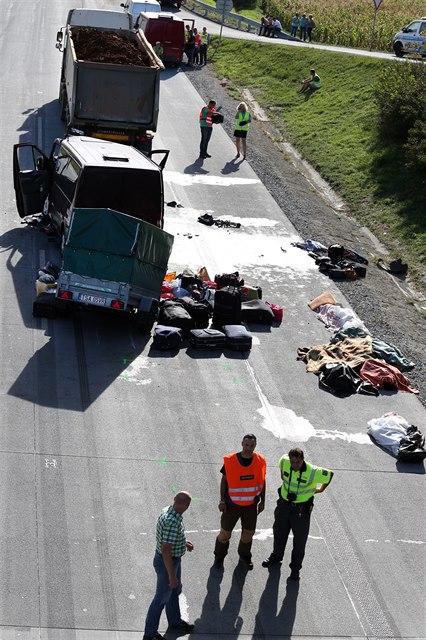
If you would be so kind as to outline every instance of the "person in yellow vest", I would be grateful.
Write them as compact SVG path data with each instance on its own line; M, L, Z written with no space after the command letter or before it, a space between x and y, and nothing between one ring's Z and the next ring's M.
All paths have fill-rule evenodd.
M247 149L247 144L246 140L247 134L251 120L251 115L245 102L241 102L237 107L237 111L235 117L235 126L234 135L236 144L237 154L236 158L240 157L241 145L242 141L243 154L243 158L246 159Z
M265 505L266 475L266 459L260 454L255 452L257 441L255 435L250 433L243 436L241 452L224 455L224 463L221 469L222 477L220 487L220 501L218 507L221 514L221 528L216 540L214 552L215 558L215 565L219 568L223 567L223 561L228 552L229 544L232 532L238 521L241 520L241 535L238 548L240 559L249 570L253 569L251 550L252 544L252 539L256 529L257 517L264 509Z
M305 548L309 533L311 512L313 508L315 494L322 493L328 486L333 476L333 472L325 468L317 467L304 460L304 452L299 448L292 448L287 455L281 457L278 464L281 472L282 485L278 491L279 496L274 514L274 523L273 527L274 541L273 551L269 558L262 562L262 566L267 568L280 563L283 558L287 541L290 531L292 531L294 536L290 567L291 571L290 578L294 580L299 580L299 574L305 553Z
M201 34L200 33L201 41L199 54L200 60L200 65L206 65L207 63L207 52L208 46L210 43L210 36L208 32L206 27L203 27Z

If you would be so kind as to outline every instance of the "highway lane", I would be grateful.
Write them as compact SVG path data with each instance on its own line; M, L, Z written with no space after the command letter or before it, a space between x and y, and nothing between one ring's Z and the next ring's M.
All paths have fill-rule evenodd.
M139 638L155 581L151 566L156 515L179 487L191 490L195 499L184 520L197 549L184 560L183 612L198 623L193 638L328 636L425 637L424 594L424 531L424 474L396 465L393 459L367 442L366 421L394 409L418 425L424 424L424 410L414 396L336 398L318 390L316 381L295 358L297 347L329 340L329 335L305 303L331 284L316 272L309 257L289 244L297 235L248 164L233 163L234 146L220 126L215 129L211 143L212 160L198 163L198 111L203 102L182 73L165 72L162 79L160 125L155 147L172 149L166 172L166 201L180 201L185 208L166 209L166 228L176 235L171 268L207 266L211 273L238 268L250 282L262 284L266 298L285 306L283 326L267 331L256 328L251 356L195 354L183 349L176 357L151 351L149 339L139 335L130 323L85 313L57 322L31 318L35 271L47 259L58 260L57 243L20 223L16 213L11 176L11 147L16 140L36 140L46 151L61 128L57 108L60 56L54 49L55 34L72 3L47 3L16 18L17 4L8 5L2 42L3 61L1 101L3 150L0 166L4 213L1 223L1 455L2 569L0 576L0 637L85 638ZM213 543L220 522L217 507L221 456L236 449L245 431L255 431L270 466L267 510L260 518L254 549L255 570L247 575L237 564L235 538L223 577L211 570ZM287 584L287 555L281 571L269 573L259 565L272 546L272 516L278 479L276 459L294 443L303 447L313 462L336 469L332 487L317 499L301 585ZM206 228L195 221L201 211L242 221L241 230Z

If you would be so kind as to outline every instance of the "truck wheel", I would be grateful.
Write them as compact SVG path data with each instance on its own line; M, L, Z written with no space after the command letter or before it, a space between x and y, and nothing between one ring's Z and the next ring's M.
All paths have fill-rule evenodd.
M403 47L401 42L396 42L394 45L394 51L396 56L400 58L402 58L404 54Z
M156 320L156 315L151 312L151 313L138 312L136 315L136 320L139 331L143 334L147 334L150 333Z

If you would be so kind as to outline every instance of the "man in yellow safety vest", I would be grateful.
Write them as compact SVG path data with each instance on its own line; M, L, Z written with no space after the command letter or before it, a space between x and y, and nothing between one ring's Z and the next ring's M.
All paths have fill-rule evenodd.
M210 35L207 31L207 27L203 27L202 31L200 35L201 41L199 53L199 59L200 57L199 64L202 65L206 65L207 61L207 52L208 46L210 42Z
M281 473L282 485L278 491L279 496L274 514L275 518L273 527L274 539L273 551L269 558L262 562L262 566L267 568L282 562L289 533L293 532L294 539L290 565L291 573L289 577L293 580L299 580L299 573L301 569L310 527L310 519L314 501L314 495L323 492L329 484L333 476L333 472L325 468L316 467L304 460L304 452L298 448L292 448L287 455L282 456L278 463Z

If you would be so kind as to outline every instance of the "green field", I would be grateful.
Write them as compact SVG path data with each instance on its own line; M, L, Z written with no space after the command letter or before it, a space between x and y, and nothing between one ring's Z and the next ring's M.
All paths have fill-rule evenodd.
M378 138L378 108L374 100L374 88L381 70L386 65L402 64L310 49L297 50L287 47L224 39L221 46L215 50L213 61L219 76L229 77L231 90L238 100L243 88L249 88L286 140L290 141L344 199L359 222L368 227L388 246L394 256L400 255L410 262L412 275L416 270L418 282L426 271L426 181L414 181L405 165L401 147ZM321 77L322 85L320 90L308 95L298 93L300 80L307 75L310 68L315 68Z
M316 25L314 32L314 41L324 43L343 46L361 48L369 48L371 43L372 28L374 12L373 0L311 0L307 3L296 0L258 0L257 5L253 7L254 2L240 0L236 7L243 6L236 11L241 15L259 21L262 15L269 13L279 18L282 23L284 31L290 32L291 18L296 12L300 14L307 13L313 14ZM382 0L376 17L373 46L375 50L390 51L392 47L393 36L404 26L414 19L426 15L426 4L424 0ZM202 0L205 4L216 5L216 0ZM245 4L251 8L244 8Z

